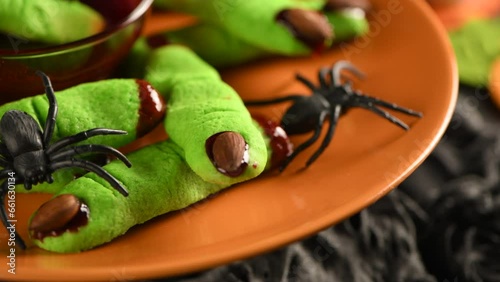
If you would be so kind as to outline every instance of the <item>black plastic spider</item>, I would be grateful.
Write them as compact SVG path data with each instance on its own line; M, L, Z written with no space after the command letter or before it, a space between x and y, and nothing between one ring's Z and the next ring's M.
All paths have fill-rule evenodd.
M3 168L0 172L0 179L6 179L0 187L0 217L5 227L12 226L14 214L7 212L4 202L6 197L16 184L23 183L26 189L30 190L33 185L45 182L53 183L52 173L63 168L78 167L97 174L108 182L124 196L128 196L128 192L119 181L97 164L87 160L74 158L75 156L90 153L102 153L115 156L130 167L131 163L124 155L114 148L103 145L87 145L69 146L97 135L126 134L125 131L101 128L96 128L81 132L77 134L63 138L51 144L51 139L54 131L58 108L56 98L49 77L38 70L37 74L42 78L49 104L49 109L43 132L33 117L24 112L16 110L9 110L2 117L0 121L0 164ZM15 239L19 246L24 249L26 245L16 232Z
M398 105L375 98L364 95L360 92L352 89L350 80L341 85L341 71L346 69L359 78L363 78L364 74L348 61L339 61L331 67L325 67L321 68L318 74L320 85L317 86L307 79L299 74L295 77L313 91L311 96L297 95L292 95L269 100L245 101L245 104L249 106L262 105L269 105L289 101L293 102L292 106L287 109L281 121L281 126L288 135L300 134L314 131L313 136L309 139L297 147L294 151L283 163L280 168L280 172L284 170L296 156L317 141L320 135L322 127L327 119L329 122L329 127L326 135L321 145L307 161L306 167L313 163L322 153L331 141L338 121L341 115L345 113L349 108L360 107L368 110L388 120L406 130L410 127L391 114L380 108L383 107L421 118L422 114L413 110L398 106Z

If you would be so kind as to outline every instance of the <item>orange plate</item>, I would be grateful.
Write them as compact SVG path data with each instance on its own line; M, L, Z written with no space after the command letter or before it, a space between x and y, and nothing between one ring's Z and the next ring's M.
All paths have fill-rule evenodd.
M340 221L374 202L387 193L413 171L430 153L442 135L449 121L455 105L458 83L457 73L452 51L444 30L424 1L399 0L373 0L377 16L371 15L372 32L364 38L339 47L324 55L311 58L269 60L224 71L224 78L246 98L260 98L297 93L309 93L293 77L297 71L314 80L319 67L330 64L340 59L349 59L367 74L367 79L354 85L367 93L425 113L422 119L395 114L413 127L406 132L367 111L354 109L342 117L332 143L321 157L306 171L298 171L318 144L308 150L281 175L268 175L225 191L186 210L159 217L145 224L132 229L128 233L109 244L83 253L62 255L48 252L35 248L16 252L16 275L8 274L6 234L2 229L0 252L0 279L19 280L109 280L118 281L168 276L201 270L259 254L303 238ZM26 237L26 223L29 215L48 195L18 195L17 201L18 231ZM267 114L278 118L282 108L267 109ZM306 137L292 139L296 144Z

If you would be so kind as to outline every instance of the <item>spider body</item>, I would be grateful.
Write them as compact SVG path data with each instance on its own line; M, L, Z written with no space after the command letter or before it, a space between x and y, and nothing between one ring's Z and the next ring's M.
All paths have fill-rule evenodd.
M43 151L42 132L35 120L29 115L23 112L15 110L12 110L5 113L0 122L0 142L6 146L3 155L7 161L12 162L13 169L19 177L24 180L25 185L29 187L32 184L38 184L44 180L38 177L46 175L47 159Z
M44 84L49 103L49 109L43 132L33 117L24 112L16 110L10 110L5 113L0 120L0 164L3 168L0 172L0 179L9 178L0 187L0 217L5 227L10 224L9 219L13 217L5 210L4 200L12 183L19 184L24 184L25 189L29 190L34 185L45 182L53 183L52 174L59 169L71 167L78 167L94 173L106 180L114 188L124 195L128 195L127 191L120 182L98 165L88 160L75 158L79 155L93 153L113 155L130 167L131 165L127 158L117 150L109 146L89 144L85 145L69 146L97 135L120 134L126 134L125 131L101 128L90 129L71 136L65 137L55 142L51 143L55 125L58 109L56 98L49 79L43 72L37 72ZM23 241L16 233L16 240L21 248L26 248Z
M305 96L296 99L291 107L287 109L281 121L281 125L287 134L293 135L307 133L314 129L321 114L322 111L330 111L330 104L327 98L322 95L314 95L309 97Z
M281 120L281 126L288 135L302 134L306 133L313 132L313 136L298 146L290 156L281 165L280 170L283 171L297 155L309 147L319 139L323 125L328 121L328 130L320 146L313 154L306 163L306 167L313 163L327 147L331 141L339 118L351 108L358 107L366 109L388 120L394 124L406 130L410 127L396 117L387 112L383 108L394 110L406 114L414 116L421 117L421 113L383 100L365 95L358 91L352 89L350 82L341 83L342 76L341 71L346 69L358 78L363 78L364 74L353 65L346 61L339 61L331 67L327 67L321 68L318 74L319 85L316 85L301 75L295 77L312 91L312 95L308 96L302 95L291 95L275 99L255 101L245 101L246 105L250 106L255 105L269 105L288 101L293 103L285 112Z

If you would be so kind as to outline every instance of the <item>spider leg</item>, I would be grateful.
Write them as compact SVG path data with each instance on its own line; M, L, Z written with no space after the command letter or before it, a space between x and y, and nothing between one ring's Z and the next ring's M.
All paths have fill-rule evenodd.
M296 148L290 156L288 156L280 167L280 172L284 171L284 170L291 162L297 155L309 147L315 142L316 142L320 135L323 123L328 113L327 111L323 111L320 115L318 121L318 123L315 129L313 136L303 143Z
M245 105L249 106L253 106L268 105L279 103L287 101L295 101L301 99L305 98L304 97L303 95L290 95L288 96L283 97L267 100L260 100L248 101L244 101Z
M316 86L309 80L300 74L296 74L296 79L303 83L305 85L311 90L314 91L316 90Z
M101 167L89 161L83 160L72 159L70 160L66 160L54 163L50 165L50 170L55 171L62 168L73 167L79 167L94 173L105 180L114 188L124 196L128 196L128 191L120 184L118 180Z
M322 89L323 88L331 88L329 85L328 87L327 78L330 72L330 68L326 67L322 67L318 73L318 79L320 83Z
M118 135L127 134L126 131L110 129L102 128L95 128L89 130L78 133L74 135L65 137L52 144L47 148L46 153L49 155L58 150L66 146L82 141L86 140L94 136L101 135L112 135L110 134Z
M326 135L321 145L318 149L309 159L306 164L306 168L307 167L313 163L322 153L326 148L328 146L332 139L339 119L342 111L342 106L340 105L336 105L332 114L330 115L329 120L329 127Z
M328 76L331 76L332 74L332 68L330 67L324 67L320 69L318 77L322 88L330 89L332 90L336 87L333 82L329 85L327 80ZM341 74L340 73L340 77L336 81L340 81L340 79L341 78L345 80L349 80L349 77L345 75ZM346 87L345 84L344 87Z
M3 158L7 160L12 159L11 155L9 151L4 143L0 143L0 154Z
M332 84L336 87L339 87L341 84L340 77L341 79L341 74L340 72L345 69L349 71L353 74L358 78L363 79L365 76L363 72L362 72L358 69L351 63L347 61L343 60L341 60L334 64L334 65L331 69Z
M45 89L46 94L48 98L49 104L49 109L47 117L45 123L45 128L43 134L43 144L45 147L49 145L54 131L55 125L58 109L57 103L53 88L50 80L48 76L44 73L40 71L38 71L35 73L42 78Z
M354 94L358 96L360 100L366 103L371 103L393 110L410 115L418 117L422 117L423 115L421 112L415 111L411 109L400 106L394 103L389 102L382 100L378 98L368 96L355 92Z
M116 149L109 146L101 145L89 144L85 144L87 145L82 145L68 148L57 152L49 156L50 162L55 162L70 158L75 155L79 155L87 153L102 153L112 155L121 160L127 167L131 167L131 163L126 156Z
M55 181L54 180L51 174L46 174L45 179L46 182L50 184L51 184Z
M4 169L0 171L0 179L6 178L8 177L10 172L14 172L10 169Z
M405 123L396 117L385 111L373 105L362 103L360 103L355 105L366 109L386 119L405 130L409 130L409 126Z
M11 232L7 227L13 223L11 222L15 222L15 220L11 219L9 219L8 213L5 206L5 199L8 192L8 186L9 184L5 179L1 186L0 197L0 218L3 224L7 229L9 234ZM26 246L23 240L17 232L14 232L15 237L15 241L20 248L22 249L26 249ZM1 174L7 174L12 171L8 170L7 173L0 173Z
M4 168L10 165L10 162L4 158L2 157L0 157L0 166Z

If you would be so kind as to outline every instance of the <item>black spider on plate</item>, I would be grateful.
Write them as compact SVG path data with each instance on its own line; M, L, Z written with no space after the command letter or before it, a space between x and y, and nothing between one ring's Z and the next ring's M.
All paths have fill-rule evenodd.
M293 153L284 161L280 168L282 172L297 155L317 141L319 137L324 123L328 120L329 126L327 133L320 146L309 159L306 164L306 167L313 163L322 153L331 141L338 121L341 115L345 113L349 108L360 107L368 110L388 120L406 130L410 127L399 119L379 107L383 107L410 115L420 117L423 115L419 112L405 108L392 103L364 95L360 91L353 90L349 81L343 84L341 82L341 70L347 70L359 78L363 78L364 74L348 61L339 61L331 67L325 67L321 68L318 74L320 84L317 86L307 79L299 74L295 77L313 91L311 96L297 95L291 95L274 99L253 101L244 101L247 106L262 105L269 105L289 101L294 102L286 111L281 121L281 126L288 135L301 134L314 131L313 136L295 149Z
M10 225L9 218L13 219L7 212L4 203L5 197L15 184L23 183L26 189L30 190L33 185L45 182L53 183L52 173L63 168L78 167L94 173L107 181L125 197L129 194L120 182L100 166L90 161L74 157L78 155L92 153L101 153L113 155L130 167L131 163L124 155L117 150L109 146L88 144L68 147L69 146L97 135L126 134L125 131L102 128L96 128L81 132L71 136L65 137L53 143L51 141L55 126L58 109L56 98L49 77L38 70L37 74L41 76L49 103L49 109L43 132L33 117L24 112L17 110L9 110L2 117L0 121L0 164L3 168L0 172L0 179L5 179L0 188L0 217L5 227ZM15 234L17 242L21 248L25 249L25 244L18 234Z

